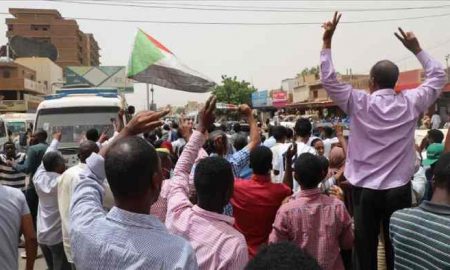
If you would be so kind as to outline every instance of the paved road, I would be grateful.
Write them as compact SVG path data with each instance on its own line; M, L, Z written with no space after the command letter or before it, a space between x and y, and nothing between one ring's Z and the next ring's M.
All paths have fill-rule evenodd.
M39 257L35 262L34 270L46 270L47 268L46 262L45 261L43 257ZM21 270L25 269L26 261L26 260L21 258L20 255L24 250L23 248L19 248L19 270ZM42 253L39 249L38 254L42 254Z

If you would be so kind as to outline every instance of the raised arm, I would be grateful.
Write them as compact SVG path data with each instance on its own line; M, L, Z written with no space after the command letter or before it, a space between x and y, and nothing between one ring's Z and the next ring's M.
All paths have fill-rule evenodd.
M351 102L351 97L353 90L352 86L338 81L335 70L333 64L331 53L331 49L332 37L342 15L335 12L333 20L325 22L322 26L324 28L323 41L323 47L321 53L320 59L321 63L320 69L321 75L321 81L323 86L329 95L336 105L340 107L345 113L350 114L352 109L350 108Z
M251 109L248 105L244 104L239 106L239 110L245 117L246 115L249 124L250 130L250 140L246 147L249 151L250 152L260 144L261 140L257 124L257 122L252 113Z
M297 153L297 143L294 142L289 148L287 152L286 151L285 162L286 166L285 171L283 182L283 183L291 189L293 188L293 171L292 167L294 155L295 157Z
M445 146L444 153L450 152L450 126L447 131L447 133L445 141Z
M61 139L61 132L58 132L53 135L53 139L51 143L47 149L44 155L50 152L53 152L58 150L59 143ZM45 171L46 171L44 167L43 162L41 162L34 175L32 181L35 182L39 180L40 176L42 176ZM57 192L57 181L53 181L52 183L51 181L51 185L52 186L44 188L42 185L42 191L47 191L50 192L48 193Z
M216 100L215 96L211 96L206 103L204 108L199 113L199 123L196 130L193 133L185 147L176 165L174 172L174 176L171 182L171 189L168 197L167 220L173 220L184 208L193 206L189 199L189 175L198 155L199 151L202 147L206 139L205 134L208 129L214 122L214 113Z
M417 57L425 72L426 79L419 87L413 90L406 91L405 94L415 105L416 111L416 116L427 110L436 100L439 96L443 87L447 81L446 73L442 65L437 61L432 58L429 54L422 50L418 41L413 32L404 32L402 28L398 28L400 33L401 34L395 33L395 35L403 44L410 51Z
M345 157L347 154L347 141L345 139L343 132L343 126L341 125L336 125L335 127L336 135L337 139L338 137L339 143L341 144Z

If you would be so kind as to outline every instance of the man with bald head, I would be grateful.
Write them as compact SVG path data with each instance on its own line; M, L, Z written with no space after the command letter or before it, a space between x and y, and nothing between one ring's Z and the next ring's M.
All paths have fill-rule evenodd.
M68 262L72 264L72 267L74 267L72 258L71 254L70 237L70 218L69 211L72 194L74 187L78 184L79 180L79 175L86 167L86 159L93 153L98 153L99 149L98 145L93 141L87 140L80 144L78 151L79 164L72 167L67 170L62 174L60 179L58 183L58 206L61 218L62 230L63 241L64 249Z
M417 39L412 32L405 32L399 27L400 34L395 34L404 46L414 54L422 65L424 69L426 77L423 83L417 88L398 93L394 90L399 74L399 68L390 61L384 60L377 63L371 68L369 86L370 94L363 91L353 89L351 85L338 82L331 56L331 43L334 32L341 16L336 12L332 21L324 22L323 47L321 54L321 75L322 85L336 104L351 117L349 144L344 175L353 186L353 200L355 231L355 253L354 269L377 269L377 253L378 235L382 224L385 242L386 260L388 269L393 269L393 254L392 247L389 237L389 219L393 212L411 206L411 187L410 180L414 173L414 133L419 115L428 109L435 102L447 80L445 71L440 63L435 60L421 48Z
M145 140L135 135L151 131L163 123L159 120L170 111L155 112L147 111L136 115L116 137L115 142L101 148L99 154L93 153L86 161L86 168L80 175L80 180L74 191L70 211L71 229L70 233L73 262L78 269L198 269L197 263L193 249L187 241L180 237L169 234L163 223L156 217L149 214L149 209L158 199L162 183L162 174L161 163L155 149ZM115 200L115 205L107 214L103 209L101 201L104 195L103 182L106 177Z

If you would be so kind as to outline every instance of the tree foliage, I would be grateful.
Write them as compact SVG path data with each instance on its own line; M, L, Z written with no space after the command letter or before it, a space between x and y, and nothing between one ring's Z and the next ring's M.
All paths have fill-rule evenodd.
M250 83L243 80L239 82L236 77L229 77L225 75L222 75L222 81L221 85L218 85L214 88L213 93L217 97L217 101L232 104L251 104L251 94L257 91L257 89L253 87Z

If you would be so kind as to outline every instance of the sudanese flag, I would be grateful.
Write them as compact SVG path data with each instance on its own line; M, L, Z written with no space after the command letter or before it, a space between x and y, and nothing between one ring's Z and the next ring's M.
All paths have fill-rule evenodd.
M139 82L158 85L167 88L191 92L203 93L211 90L215 83L198 72L193 70L181 63L171 51L151 36L139 29L135 41L128 68L128 77Z

